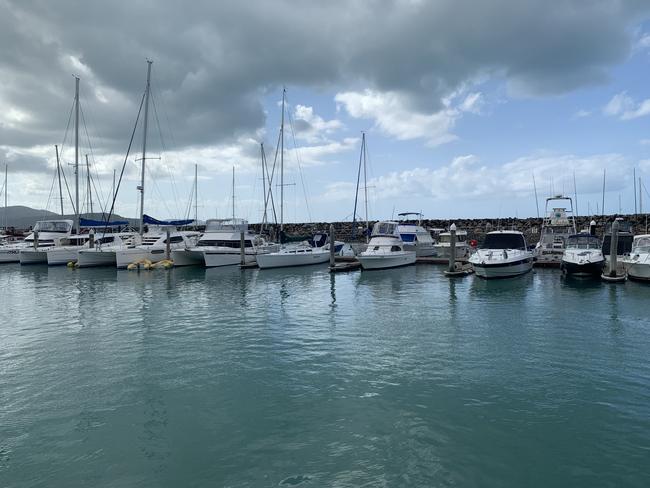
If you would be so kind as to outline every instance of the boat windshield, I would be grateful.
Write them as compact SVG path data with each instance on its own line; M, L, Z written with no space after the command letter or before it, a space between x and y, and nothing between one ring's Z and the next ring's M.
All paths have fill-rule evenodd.
M600 241L597 237L590 235L575 235L569 237L567 243L567 248L574 249L600 249Z
M633 253L650 253L650 236L644 236L635 239L633 245Z
M66 233L71 231L72 226L71 226L70 222L64 221L40 221L35 224L33 231L43 232Z
M397 228L397 224L393 222L379 222L374 225L372 235L394 235Z
M416 235L412 233L402 233L400 234L402 241L407 242L415 242L416 240Z
M510 233L497 233L493 234L487 234L483 248L488 249L519 249L526 250L525 242L523 235Z

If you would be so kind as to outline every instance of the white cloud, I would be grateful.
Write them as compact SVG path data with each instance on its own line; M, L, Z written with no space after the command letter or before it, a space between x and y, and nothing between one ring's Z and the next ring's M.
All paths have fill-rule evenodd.
M538 154L520 158L500 165L490 166L483 163L474 155L457 156L448 164L434 168L419 167L399 172L392 172L375 178L369 182L369 187L374 187L377 198L392 200L422 198L451 201L459 199L477 200L504 196L521 197L534 195L533 171L537 182L539 196L548 195L551 183L555 193L573 194L573 172L575 171L579 194L597 193L601 190L603 169L607 167L607 188L611 191L623 188L631 174L631 163L619 154L606 154L583 157L572 155L555 155ZM354 195L354 187L351 183L337 182L327 186L323 197L329 200L351 200Z
M303 140L311 144L324 141L334 132L343 128L342 121L335 119L326 121L320 116L314 113L313 107L298 104L295 108L293 117L295 121L296 138Z
M362 92L342 92L337 94L335 98L336 102L343 106L350 116L355 118L370 119L374 120L375 126L385 134L400 140L425 139L429 145L435 146L453 141L458 138L451 132L456 122L464 112L478 113L482 105L482 93L470 93L458 105L454 106L454 102L460 95L456 94L442 100L443 108L437 112L429 114L423 114L411 109L407 98L396 92L383 92L367 89Z
M650 114L650 99L646 99L638 103L624 91L616 95L607 103L603 109L604 114L610 116L617 117L621 120L630 120L645 116Z
M592 112L588 110L582 109L580 110L578 110L573 116L574 119L589 117L590 116Z

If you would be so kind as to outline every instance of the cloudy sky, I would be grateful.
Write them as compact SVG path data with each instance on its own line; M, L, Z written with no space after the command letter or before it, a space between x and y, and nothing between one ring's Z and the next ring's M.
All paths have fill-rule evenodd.
M234 166L236 215L259 222L263 209L260 143L264 143L269 167L273 164L280 122L282 87L287 89L285 221L351 219L362 131L366 132L368 152L368 189L370 218L388 218L399 211L421 211L429 218L535 216L534 174L540 201L550 193L573 193L575 173L579 214L593 213L600 207L603 171L607 170L605 212L634 211L633 170L650 185L650 5L646 0L570 0L553 2L526 0L399 0L303 2L287 1L16 1L0 0L0 163L9 163L9 202L56 211L58 194L52 186L56 163L54 144L60 144L66 178L72 183L74 152L72 125L68 125L74 94L74 75L81 77L81 152L88 155L96 187L95 209L110 197L113 170L121 171L145 85L146 59L153 60L145 209L161 219L186 215L194 178L194 164L198 165L198 217L230 216ZM135 216L142 131L138 127L116 203L118 213ZM280 200L275 181L274 200ZM649 208L650 195L643 189Z

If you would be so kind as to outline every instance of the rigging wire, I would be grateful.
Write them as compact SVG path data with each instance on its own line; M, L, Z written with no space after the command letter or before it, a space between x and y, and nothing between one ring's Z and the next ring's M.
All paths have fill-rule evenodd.
M310 223L312 220L311 213L307 197L307 190L305 182L303 176L302 168L300 159L300 155L298 147L296 143L294 126L293 122L293 118L290 110L287 110L287 118L288 118L291 131L292 139L294 146L294 152L298 166L299 170L299 174L301 181L307 211ZM287 100L287 105L289 104Z
M144 102L146 93L146 89L142 96L141 101L134 126L132 132L122 167L120 173L112 200L111 207L108 216L106 220L106 224L104 228L104 234L106 234L108 230L108 224L114 212L115 201L117 197L124 173L128 160L132 145L135 135L138 123Z
M176 208L176 215L180 215L180 212L178 206L179 199L174 176L170 166L161 157L161 161L167 172L170 178L171 183L171 187L174 200L174 204ZM155 101L155 98L152 93L150 95L153 108L154 116L158 130L159 135L163 153L168 153L167 147L162 134L162 130Z
M98 180L99 188L100 188L99 192L95 183L95 178L90 170L90 167L87 167L87 171L90 173L89 177L91 184L99 201L100 208L103 215L105 213L104 194L102 190L101 185ZM93 161L93 168L96 174L96 177L99 181L99 176L96 168L96 164L93 147L91 143L87 128L83 109L80 104L81 117L83 124L85 133L88 143L88 145L92 161Z

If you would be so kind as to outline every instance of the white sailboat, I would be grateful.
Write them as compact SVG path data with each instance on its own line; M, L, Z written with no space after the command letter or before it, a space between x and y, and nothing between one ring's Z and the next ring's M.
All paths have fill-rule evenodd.
M323 264L329 262L329 245L318 247L313 247L308 242L303 242L298 244L284 245L277 251L257 255L257 263L260 269ZM281 146L280 151L280 190L281 194L280 201L280 234L282 237L284 225L283 219L284 195L284 123L285 109L286 89L283 89L281 125L280 132L280 142Z
M500 230L487 233L483 246L472 255L469 259L477 276L484 278L509 278L529 272L533 265L533 253L527 249L526 241L522 232Z
M190 248L195 246L200 236L200 232L188 231L179 231L173 226L164 226L150 225L148 232L142 235L142 243L133 247L122 248L114 250L116 266L119 269L127 268L129 264L147 261L155 263L171 257L171 250ZM169 245L167 242L167 232L169 229ZM167 247L170 251L170 256L167 256Z
M122 250L134 247L142 242L141 236L134 232L116 232L114 233L104 233L99 235L94 242L94 247L85 248L77 251L77 267L116 266L116 251Z
M416 260L416 250L406 250L400 235L398 222L382 221L374 224L371 238L366 250L360 253L357 257L361 265L364 270L373 269L381 269L390 268L414 264Z

